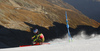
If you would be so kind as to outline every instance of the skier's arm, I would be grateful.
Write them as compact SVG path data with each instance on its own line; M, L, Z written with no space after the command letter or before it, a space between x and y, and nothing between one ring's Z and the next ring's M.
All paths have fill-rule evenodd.
M36 37L35 34L32 38L32 39Z

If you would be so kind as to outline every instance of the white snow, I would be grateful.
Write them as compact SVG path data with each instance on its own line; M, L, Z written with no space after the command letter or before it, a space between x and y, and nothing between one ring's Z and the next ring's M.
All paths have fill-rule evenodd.
M67 38L66 37L62 39L56 39L52 41L48 42L51 44L49 45L42 45L36 46L22 47L12 48L4 49L0 49L0 51L100 51L100 35L94 36L94 34L90 36L93 38L88 38L88 39L84 37L84 35L79 35L81 36L78 35L74 37L72 42L69 42ZM81 34L83 34L82 31ZM86 36L87 35L85 35L85 36ZM77 38L76 39L76 37L77 37Z

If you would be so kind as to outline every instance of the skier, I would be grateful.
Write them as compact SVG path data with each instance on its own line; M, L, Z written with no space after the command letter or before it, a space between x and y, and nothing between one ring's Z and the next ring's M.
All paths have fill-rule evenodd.
M36 30L33 30L34 35L35 34L32 38L33 40L33 44L35 41L35 44L41 45L44 41L45 39L43 34L41 33L39 33L38 29L34 29Z

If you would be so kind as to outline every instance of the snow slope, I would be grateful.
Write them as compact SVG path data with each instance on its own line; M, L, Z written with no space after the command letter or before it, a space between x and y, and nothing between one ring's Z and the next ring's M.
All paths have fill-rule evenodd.
M12 48L4 49L0 49L0 51L100 51L100 35L96 36L93 36L92 34L92 38L87 38L89 39L85 38L84 37L83 35L78 36L80 35L74 37L72 42L68 42L68 39L66 38L60 39L56 39L52 41L48 42L52 44L48 45L43 45L37 46L23 47ZM85 36L85 37L86 37L87 36ZM76 37L77 37L77 38L76 39Z

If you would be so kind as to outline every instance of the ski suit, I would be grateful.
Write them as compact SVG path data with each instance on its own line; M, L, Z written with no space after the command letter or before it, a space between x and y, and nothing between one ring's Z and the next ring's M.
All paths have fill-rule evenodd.
M44 35L41 33L37 34L36 34L32 37L33 41L34 42L39 43L43 43L45 40Z

